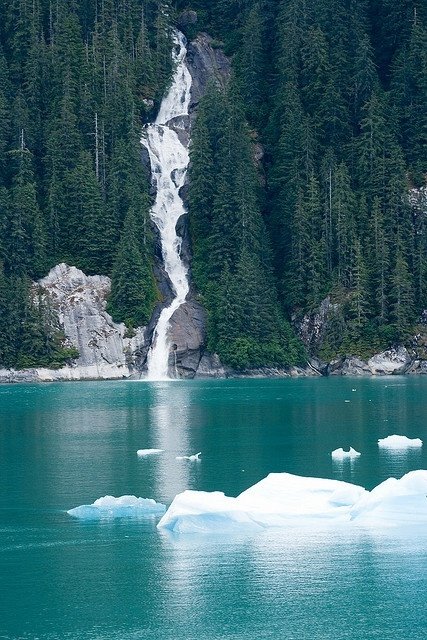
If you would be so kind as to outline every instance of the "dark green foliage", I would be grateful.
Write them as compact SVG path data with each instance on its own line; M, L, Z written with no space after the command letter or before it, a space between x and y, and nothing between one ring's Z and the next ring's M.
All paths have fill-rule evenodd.
M112 287L107 309L115 321L124 321L129 328L143 325L148 322L155 301L156 291L154 280L146 254L141 249L142 245L141 228L137 221L137 217L135 212L131 207L127 214L112 273Z
M392 0L349 2L342 0L281 0L252 0L224 3L199 0L191 5L202 12L202 21L234 54L234 65L247 119L257 130L256 137L264 144L267 185L262 199L266 229L258 228L253 237L271 237L273 275L266 275L270 287L277 278L280 306L291 317L315 310L326 295L331 293L338 309L325 339L324 353L370 352L406 338L427 302L426 283L427 267L425 205L410 203L409 189L426 185L427 108L426 12L424 3ZM195 254L194 275L201 291L214 301L210 329L213 344L229 345L230 360L247 362L250 349L242 331L229 328L241 325L240 312L248 306L240 297L236 283L243 233L237 234L240 207L246 193L256 194L258 187L251 191L253 163L244 160L245 190L239 192L239 155L244 156L236 143L218 152L217 140L234 139L227 133L231 120L220 105L216 111L223 113L220 124L207 114L209 97L194 135L190 205ZM248 244L253 265L261 250L253 240ZM252 272L246 258L244 271Z
M270 249L264 222L261 216L259 195L260 185L254 159L250 135L244 121L241 100L235 85L231 84L226 95L212 86L200 109L195 127L191 153L189 209L194 248L193 270L196 282L208 312L209 330L209 348L219 354L224 363L238 369L260 366L288 365L303 361L303 350L283 318L279 307L270 258Z
M123 296L121 308L116 295L114 306L114 318L135 323L147 318L156 297L151 265L151 242L147 224L147 179L142 170L140 158L140 129L147 110L144 100L160 98L170 78L171 66L170 10L167 3L160 0L89 0L81 3L69 0L54 3L47 0L0 0L0 259L4 265L3 288L11 297L6 320L2 315L0 330L9 346L0 358L0 364L27 366L61 361L62 356L50 340L43 299L36 303L27 285L28 278L36 279L46 274L49 268L60 261L75 265L88 273L113 274L113 292L118 288L117 250L120 238L127 234L124 224L131 209L135 212L136 236L125 259L128 274L131 254L136 258L135 272L141 293ZM21 307L13 301L22 296ZM52 335L59 336L57 326Z
M14 274L6 276L3 266L0 262L0 325L8 329L0 331L0 366L22 368L38 366L55 368L59 368L72 359L78 357L78 352L74 347L64 346L64 337L59 328L55 314L53 314L41 289L37 290L31 287L31 283L27 277Z
M49 313L29 295L28 278L36 279L62 259L90 272L112 275L110 309L116 319L134 325L146 322L157 296L151 268L153 249L149 231L147 181L141 169L139 140L142 121L152 115L170 78L170 24L182 9L196 9L199 23L189 30L207 30L232 57L235 74L226 93L210 87L199 109L191 150L190 224L194 255L192 270L195 283L208 312L210 348L218 351L225 361L238 368L301 361L304 356L285 319L313 311L328 293L338 305L322 346L324 357L352 351L365 354L407 337L427 303L427 235L425 206L411 189L426 186L427 68L426 5L418 0L175 0L96 0L52 2L48 0L0 0L0 262L0 328L0 361L23 365L25 353L16 347L20 340L33 363L47 357L61 359L47 338ZM265 152L262 169L254 162L254 142L261 143Z

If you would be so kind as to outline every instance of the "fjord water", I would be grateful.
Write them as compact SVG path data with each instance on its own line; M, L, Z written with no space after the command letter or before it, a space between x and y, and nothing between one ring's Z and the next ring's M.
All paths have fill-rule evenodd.
M329 639L425 640L427 625L427 536L377 530L272 530L250 535L194 535L171 537L156 530L156 519L81 522L66 515L66 510L105 495L133 494L170 504L176 493L188 488L237 494L273 471L347 480L371 488L391 475L401 477L406 471L427 467L426 449L397 453L377 449L377 439L394 433L427 440L427 379L396 377L373 379L234 380L170 382L84 382L0 387L0 638L99 640L175 639L196 640ZM352 445L362 457L340 465L333 465L330 451ZM141 459L135 453L140 448L164 448L163 454ZM198 463L174 458L202 450L202 460Z

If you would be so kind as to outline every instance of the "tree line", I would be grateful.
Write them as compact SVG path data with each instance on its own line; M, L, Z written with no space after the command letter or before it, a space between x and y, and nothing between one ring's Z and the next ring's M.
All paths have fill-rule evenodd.
M162 0L64 0L58 3L47 0L0 0L0 275L1 303L0 362L4 367L44 363L59 363L71 353L66 349L62 354L48 346L49 323L43 297L35 294L31 281L45 275L51 267L60 262L76 265L88 274L102 273L113 277L109 309L114 319L135 326L147 322L158 295L152 271L152 239L148 222L149 184L141 163L140 139L142 122L155 110L171 74L170 9ZM40 345L31 335L30 324L42 336ZM60 335L54 332L60 345Z
M417 0L177 0L171 3L160 0L0 0L0 335L1 366L60 365L69 355L44 295L31 284L59 262L74 264L89 274L110 274L113 286L107 308L115 319L131 327L146 323L159 296L152 272L154 245L149 218L149 178L141 164L141 124L153 117L171 76L171 26L182 9L196 9L199 22L186 28L190 38L200 29L209 32L232 59L233 74L226 91L212 85L200 105L191 147L189 215L194 257L191 269L198 293L208 312L209 347L234 367L293 364L306 356L291 327L329 295L334 309L319 355L329 359L338 353L368 353L408 338L427 304L426 217L422 207L414 206L414 193L425 185L427 64L426 7Z
M205 25L222 42L233 60L235 80L243 107L241 118L249 124L248 134L263 143L265 179L261 197L264 226L257 229L271 249L273 269L267 296L276 285L281 311L297 323L307 313L313 312L328 294L334 309L320 353L326 360L340 353L368 354L408 338L427 304L426 213L412 204L414 193L426 184L427 87L427 57L426 8L422 2L389 0L289 0L278 2L266 0L193 1ZM193 163L191 190L196 189L203 162ZM253 161L246 159L247 185L251 180ZM194 136L193 157L197 158L199 140ZM190 216L199 217L198 209L190 203ZM256 255L256 243L251 242L250 254ZM196 257L200 241L195 233Z

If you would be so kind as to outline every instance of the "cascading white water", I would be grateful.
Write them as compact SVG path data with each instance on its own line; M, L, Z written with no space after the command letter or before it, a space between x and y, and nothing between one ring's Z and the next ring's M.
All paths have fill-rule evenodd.
M154 331L152 344L147 357L148 374L146 379L155 380L168 380L168 364L170 348L168 333L170 319L176 310L184 303L189 290L187 271L180 257L181 240L176 231L176 225L179 218L186 213L179 191L184 184L189 160L189 155L186 147L179 139L178 135L169 125L174 118L188 115L190 99L191 76L185 64L186 50L186 39L180 32L174 31L174 49L172 54L175 70L171 87L163 99L155 123L147 125L141 141L148 151L151 163L152 177L156 187L156 197L151 212L151 217L159 230L165 271L169 277L173 287L175 297L170 305L162 310Z

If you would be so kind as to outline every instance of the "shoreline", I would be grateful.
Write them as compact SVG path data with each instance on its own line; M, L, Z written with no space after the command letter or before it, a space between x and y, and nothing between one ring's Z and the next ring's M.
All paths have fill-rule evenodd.
M268 367L262 367L241 371L237 371L220 366L209 369L202 367L200 372L191 377L178 377L169 381L199 380L242 379L270 379L316 377L320 378L335 377L373 378L395 376L427 375L427 360L416 358L411 358L405 348L400 347L374 356L367 361L362 360L355 356L348 356L326 363L313 359L307 362L305 366L284 368ZM104 363L100 365L78 366L69 366L58 369L32 368L19 370L0 368L0 384L41 383L87 381L144 381L144 373L122 364L117 365Z

